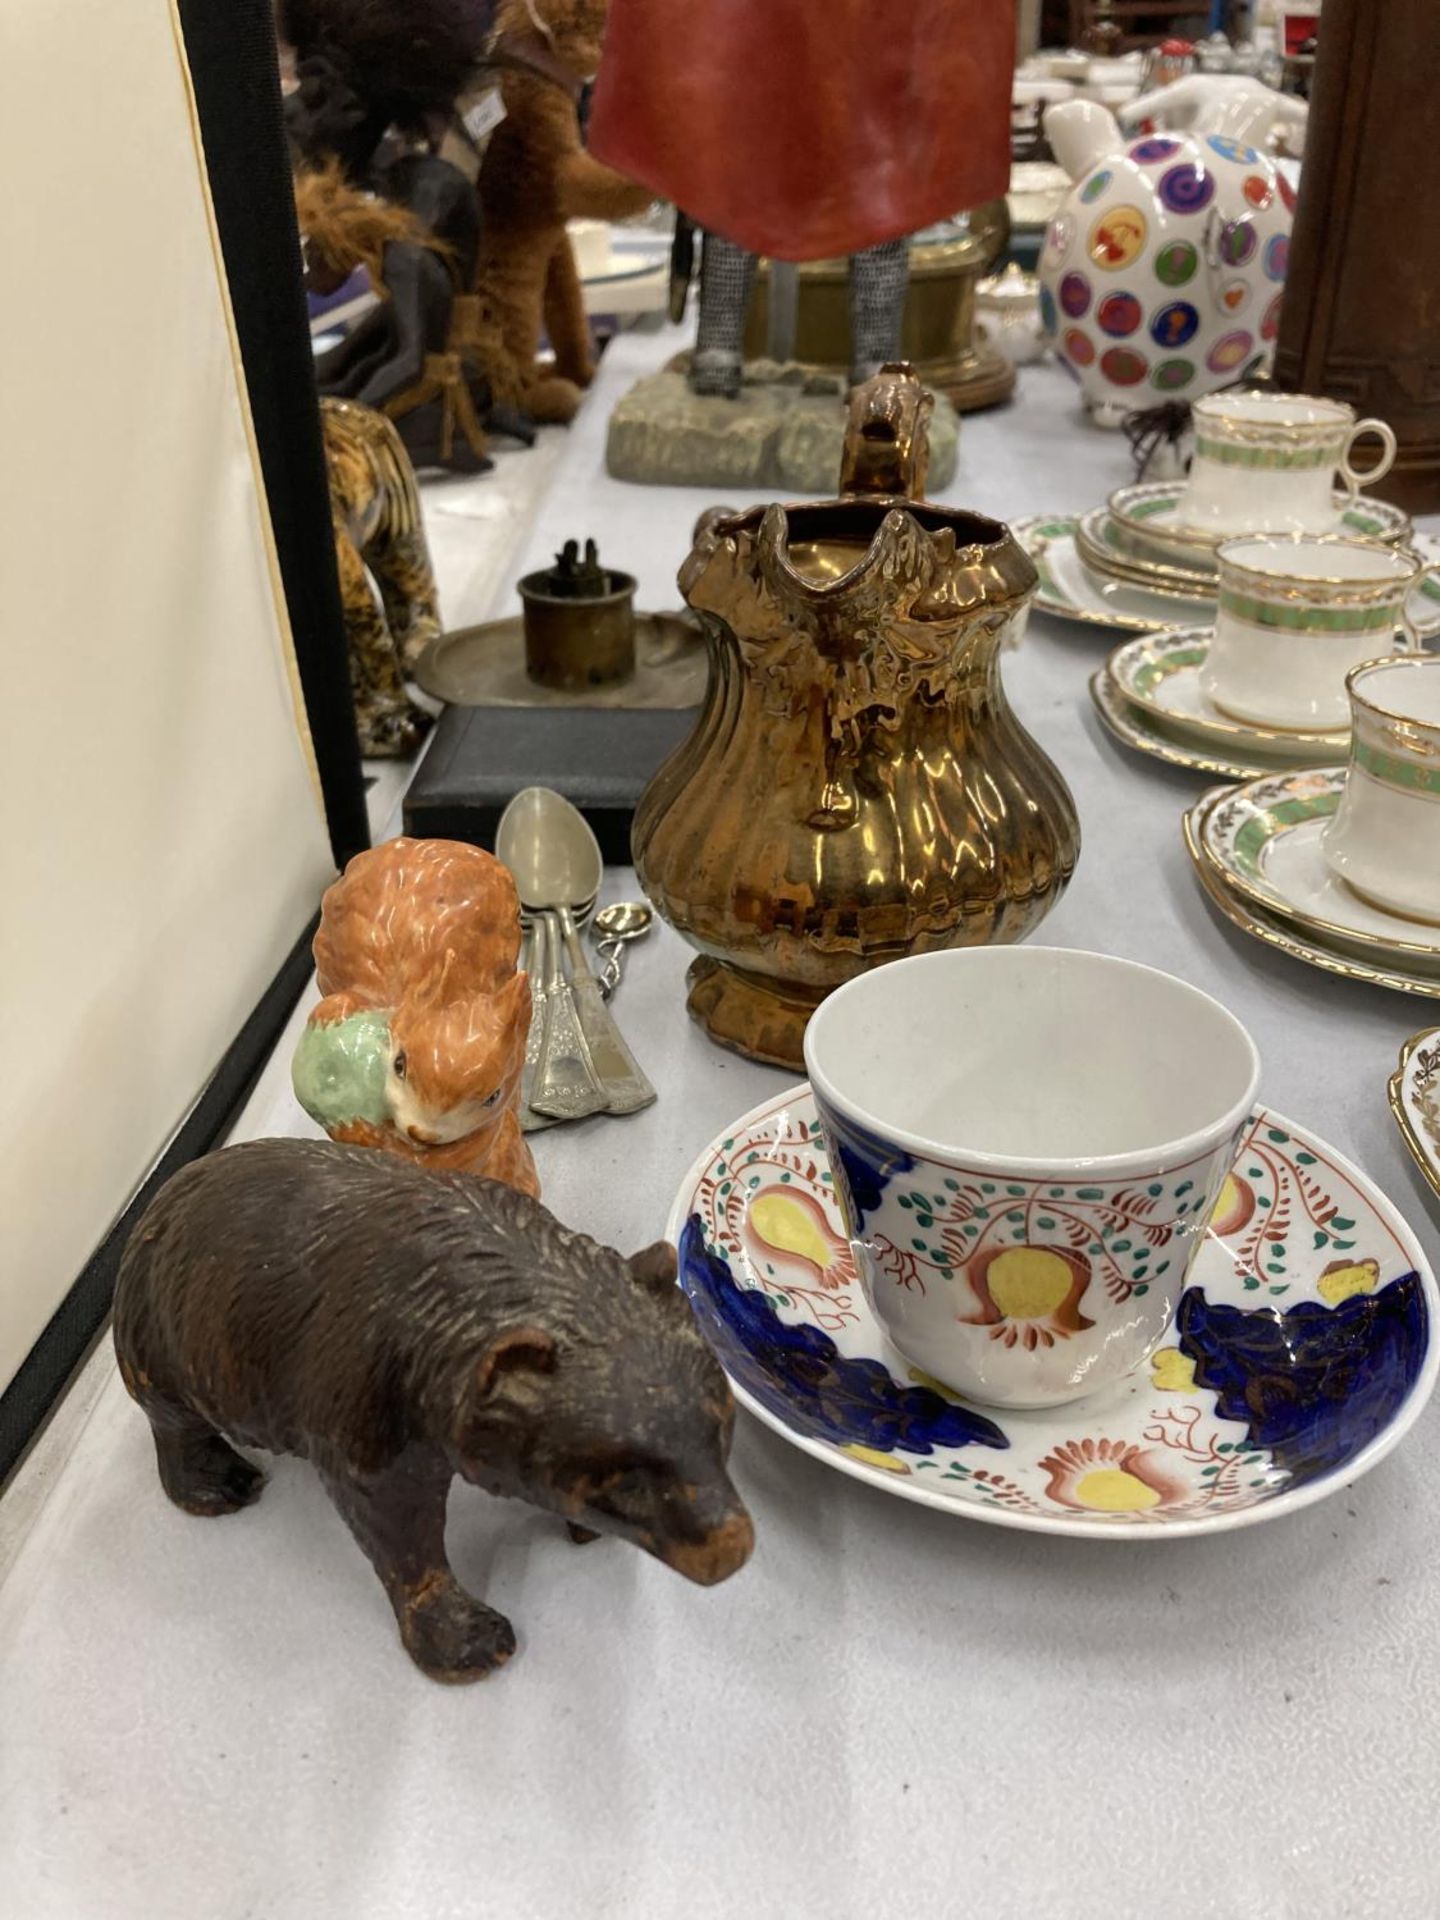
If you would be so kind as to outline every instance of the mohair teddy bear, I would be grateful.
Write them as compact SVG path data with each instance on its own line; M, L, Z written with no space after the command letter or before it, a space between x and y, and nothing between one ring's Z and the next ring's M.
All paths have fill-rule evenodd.
M582 84L599 67L607 0L502 0L495 14L498 44L535 45L549 55L550 72L507 70L500 86L507 115L491 135L478 181L483 233L477 279L481 327L494 341L487 359L496 404L521 410L537 421L564 422L572 418L595 371L581 285L565 225L572 218L615 220L642 212L654 195L592 158L583 147L578 107ZM553 370L536 364L542 321L554 353Z

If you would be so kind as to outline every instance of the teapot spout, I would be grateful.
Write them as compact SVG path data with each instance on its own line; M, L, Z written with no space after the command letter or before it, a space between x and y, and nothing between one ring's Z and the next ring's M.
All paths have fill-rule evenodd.
M1058 161L1076 183L1096 165L1123 144L1124 137L1114 116L1107 108L1090 101L1072 100L1053 104L1046 109L1043 120L1045 134Z

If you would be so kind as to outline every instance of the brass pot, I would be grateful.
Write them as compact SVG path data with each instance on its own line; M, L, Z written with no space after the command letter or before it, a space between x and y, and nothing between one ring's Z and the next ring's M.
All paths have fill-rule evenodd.
M860 971L916 952L1022 939L1058 898L1074 867L1079 839L1075 808L1061 775L1009 710L999 675L1000 647L1024 614L1037 582L1032 564L1003 524L921 501L930 397L907 365L888 367L852 397L839 500L704 517L679 585L706 627L711 669L707 698L693 735L659 769L636 810L631 844L642 885L656 908L701 954L690 970L689 1008L716 1040L757 1058L797 1067L808 1014L824 995Z

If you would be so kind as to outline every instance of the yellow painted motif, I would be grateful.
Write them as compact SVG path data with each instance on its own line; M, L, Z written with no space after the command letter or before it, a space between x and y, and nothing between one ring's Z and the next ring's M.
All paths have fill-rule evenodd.
M910 1474L910 1468L904 1461L890 1454L855 1443L840 1446L839 1451L862 1464L898 1474Z
M1090 1471L1080 1479L1074 1489L1074 1499L1080 1505L1091 1510L1117 1513L1149 1510L1160 1503L1160 1493L1133 1474L1115 1466Z
M1158 1391L1189 1392L1195 1390L1195 1363L1177 1348L1161 1348L1151 1358L1152 1384Z
M833 1258L834 1248L823 1234L810 1211L790 1195L772 1191L758 1196L750 1206L749 1219L758 1236L769 1246L780 1252L794 1255L823 1271Z
M1074 1275L1068 1263L1058 1254L1043 1248L1022 1247L1005 1250L990 1263L985 1274L986 1285L995 1309L1008 1319L1024 1320L1046 1318L1065 1301L1074 1283Z
M1327 1303L1334 1306L1351 1297L1374 1292L1378 1283L1378 1265L1373 1259L1361 1262L1343 1264L1337 1263L1327 1270L1317 1283L1317 1291Z
M1211 1223L1219 1231L1223 1231L1219 1223L1240 1211L1243 1203L1243 1192L1234 1174L1227 1172L1211 1215Z
M906 1369L908 1377L913 1383L926 1388L949 1400L956 1400L960 1398L956 1391L940 1380L919 1368L912 1366Z

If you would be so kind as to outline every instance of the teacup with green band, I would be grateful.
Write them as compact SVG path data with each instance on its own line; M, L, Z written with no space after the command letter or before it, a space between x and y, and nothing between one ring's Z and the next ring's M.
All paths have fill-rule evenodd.
M1347 680L1352 716L1352 746L1344 793L1322 844L1329 869L1363 898L1389 912L1425 922L1440 922L1440 656L1411 655L1372 661L1353 669Z
M1376 541L1326 536L1232 538L1218 547L1218 607L1214 637L1201 672L1201 690L1220 711L1257 726L1314 730L1343 727L1351 712L1345 681L1350 669L1394 647L1396 628L1405 625L1405 599L1428 569L1415 554Z
M1397 448L1391 427L1376 419L1359 420L1350 405L1330 398L1268 391L1222 391L1195 400L1192 411L1196 448L1179 516L1187 526L1213 533L1274 532L1327 533L1338 529L1342 510L1336 506L1335 476L1338 472L1353 504L1359 488L1373 483L1390 469ZM1362 474L1351 462L1355 442L1367 434L1381 440L1380 459Z

